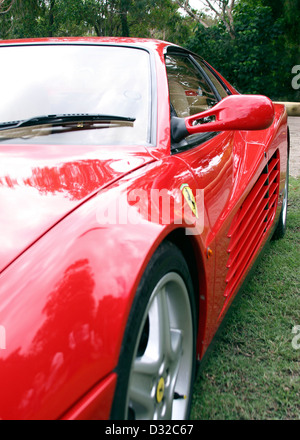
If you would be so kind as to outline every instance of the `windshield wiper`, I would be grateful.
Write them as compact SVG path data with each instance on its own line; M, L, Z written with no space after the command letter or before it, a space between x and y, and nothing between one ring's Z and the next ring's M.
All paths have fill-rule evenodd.
M15 129L26 127L31 127L43 125L61 125L69 123L74 124L72 123L79 124L84 122L88 122L95 123L104 121L107 122L112 122L116 121L121 122L127 122L131 123L135 122L135 118L126 117L114 115L96 114L55 114L53 115L49 115L33 117L25 120L5 122L0 122L0 130Z

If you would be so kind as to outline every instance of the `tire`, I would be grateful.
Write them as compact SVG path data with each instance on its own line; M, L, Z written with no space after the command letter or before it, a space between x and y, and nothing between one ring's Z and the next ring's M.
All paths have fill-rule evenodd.
M281 212L280 215L277 225L272 238L273 240L277 240L283 238L286 232L287 222L287 217L288 197L289 175L289 157L288 155L287 168L286 179L285 184L284 193Z
M116 420L168 420L177 419L181 420L189 418L196 361L196 309L192 282L186 262L178 248L171 243L165 242L158 249L152 258L142 278L135 297L125 332L117 370L118 379L111 414L111 419Z

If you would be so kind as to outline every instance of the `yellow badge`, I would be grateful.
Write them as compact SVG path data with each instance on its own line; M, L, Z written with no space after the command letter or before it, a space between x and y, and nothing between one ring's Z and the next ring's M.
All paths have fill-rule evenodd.
M163 399L164 395L165 384L164 379L165 378L161 377L158 383L156 393L156 399L159 404Z
M198 218L198 214L196 202L192 191L188 184L182 184L180 188L182 192L184 197L196 218Z

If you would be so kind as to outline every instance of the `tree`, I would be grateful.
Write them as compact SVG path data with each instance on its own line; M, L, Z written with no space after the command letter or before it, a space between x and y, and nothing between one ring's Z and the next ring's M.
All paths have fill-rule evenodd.
M208 28L200 25L188 43L188 47L201 55L214 66L239 90L243 93L253 93L264 94L275 100L293 100L297 99L291 85L291 67L296 64L295 47L287 37L285 23L283 16L274 17L271 7L264 4L258 0L240 0L236 5L233 12L235 38L232 39L225 25L220 21L213 26Z
M42 2L38 0L13 0L10 8L8 12L0 17L0 32L1 38L18 38L37 37L41 36L41 23L43 15ZM9 22L9 29L7 25Z
M206 28L210 27L214 24L203 12L199 12L204 8L208 10L214 17L215 21L218 21L222 23L232 39L236 38L235 37L234 20L233 16L234 10L237 0L199 0L199 10L198 12L193 9L190 4L190 0L175 0L178 5L186 11L193 19Z
M86 11L85 20L97 36L150 37L168 38L177 41L182 41L182 35L186 36L190 23L178 13L178 8L172 0L85 0L85 7ZM178 31L179 26L181 34Z
M14 2L14 0L0 0L0 14L4 14L8 12L11 8Z
M85 11L83 15L85 19L92 34L96 34L98 36L113 36L122 33L121 29L122 27L120 9L121 4L121 0L87 0L85 3ZM124 29L126 29L127 13L126 9L126 4L122 2L123 11L122 12L123 16L122 20Z
M285 30L286 35L288 40L296 44L299 49L300 12L300 0L276 0L278 1L270 0L261 0L262 4L270 7L272 12L273 19L276 20L282 18Z
M130 35L132 36L146 38L154 38L166 40L173 42L177 44L185 45L195 26L194 21L189 17L181 14L177 5L171 0L134 0L128 19L130 30Z
M182 16L178 11L178 6L171 0L25 0L13 0L13 4L6 14L0 15L0 38L16 38L97 35L95 36L147 37L167 39L179 44L185 42L190 34L193 23L191 18Z

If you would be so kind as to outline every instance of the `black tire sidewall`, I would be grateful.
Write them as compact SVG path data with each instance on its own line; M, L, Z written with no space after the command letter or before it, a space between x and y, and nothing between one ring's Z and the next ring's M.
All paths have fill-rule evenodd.
M286 232L287 224L287 219L284 220L283 215L284 217L284 211L283 207L282 207L277 225L272 238L273 240L277 240L283 238ZM284 198L286 198L286 210L288 206L288 201L289 181L289 156L288 154L287 161L286 182L286 187L285 191Z

